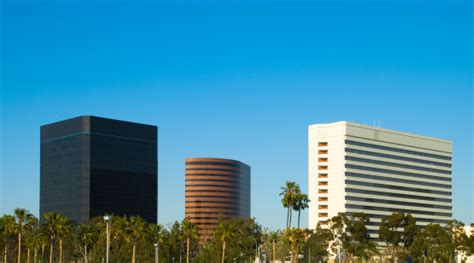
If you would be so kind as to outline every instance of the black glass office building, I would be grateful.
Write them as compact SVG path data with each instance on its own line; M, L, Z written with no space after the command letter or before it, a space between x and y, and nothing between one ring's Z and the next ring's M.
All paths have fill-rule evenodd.
M154 224L157 220L157 135L158 131L156 126L135 123L91 116L81 116L47 125L41 126L40 211L41 216L47 212L58 212L68 217L75 222L87 222L90 218L106 214L123 215L137 215Z

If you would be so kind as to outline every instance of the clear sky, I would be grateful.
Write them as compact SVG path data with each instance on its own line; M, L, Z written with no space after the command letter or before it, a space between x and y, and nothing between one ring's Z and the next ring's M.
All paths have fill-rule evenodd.
M273 228L284 227L286 211L281 207L278 193L286 180L294 180L307 190L307 128L309 124L346 120L369 124L379 121L382 127L452 140L454 145L453 169L454 217L467 223L474 222L473 169L473 133L472 48L473 22L471 1L304 1L243 1L166 2L144 1L125 2L113 1L4 1L1 7L1 160L0 214L9 213L16 207L25 207L37 214L39 209L39 129L41 125L80 115L94 115L150 124L159 126L159 222L165 224L184 216L184 158L194 156L226 157L242 161L252 166L252 215L263 225ZM303 225L307 224L307 216L304 212Z

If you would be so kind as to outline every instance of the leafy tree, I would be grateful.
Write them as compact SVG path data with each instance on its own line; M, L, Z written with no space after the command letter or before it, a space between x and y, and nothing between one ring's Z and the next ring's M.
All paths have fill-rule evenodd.
M362 213L355 213L349 218L347 230L349 232L350 236L348 244L346 245L349 256L352 257L362 258L368 260L372 256L377 253L375 244L371 241L369 232L366 226L367 226L369 222L369 218L366 214Z
M308 262L327 262L329 259L329 255L328 251L329 245L332 240L332 232L328 229L322 229L320 225L318 224L315 231L311 232L309 238L305 244L303 249L308 260Z
M459 254L467 253L468 249L466 245L466 241L468 238L464 230L464 225L461 221L453 220L448 223L446 227L446 231L449 236L449 243L445 244L446 252L448 256L450 261L454 261L456 257Z
M379 229L379 238L384 241L387 247L386 249L393 260L397 260L398 257L408 257L407 251L413 243L417 231L416 220L409 214L404 214L400 212L396 212L391 215L387 217L382 219Z

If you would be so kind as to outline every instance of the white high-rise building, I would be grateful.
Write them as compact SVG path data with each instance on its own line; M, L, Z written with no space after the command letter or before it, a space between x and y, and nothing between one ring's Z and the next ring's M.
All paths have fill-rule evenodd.
M314 229L318 223L324 228L328 226L328 220L340 212L345 212L349 217L352 213L361 212L369 215L371 223L368 227L373 238L377 238L379 225L382 218L398 211L411 214L416 218L419 225L426 225L430 223L438 223L443 225L452 219L452 213L451 170L452 143L449 141L347 122L338 122L326 124L309 125L309 197L311 201L309 207L309 227Z

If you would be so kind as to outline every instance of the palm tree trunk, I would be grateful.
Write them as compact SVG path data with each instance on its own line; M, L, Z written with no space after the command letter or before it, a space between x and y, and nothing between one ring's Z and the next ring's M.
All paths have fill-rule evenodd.
M59 242L60 253L59 254L59 263L62 263L62 247L63 249L62 244L62 239L60 239Z
M45 248L45 244L43 242L42 246L41 259L41 263L43 263L44 257Z
M84 252L85 250L84 255L84 263L88 263L88 256L87 258L88 254L87 245L84 245Z
M8 253L8 249L7 244L5 244L4 255L4 262L6 263L8 259L7 255Z
M291 229L292 217L292 210L293 209L289 208L290 212L289 211L290 215L289 226Z
M275 251L276 253L275 248L275 241L273 238L272 243L273 258L273 263L277 262L276 261L276 255Z
M21 233L18 233L18 256L17 260L18 258L18 263L21 263Z
M37 263L37 248L35 248L34 251L34 260L33 258L34 263Z
M53 263L53 239L51 239L50 244L50 252L49 259L49 263Z
M291 226L291 209L292 208L288 207L287 216L287 228L290 228Z
M186 259L186 263L189 263L189 259L190 243L190 239L188 236L186 243L187 243L186 246L187 244Z
M135 258L136 246L134 243L132 250L132 263L135 263Z
M300 214L301 210L298 210L298 228L300 228Z
M225 248L226 244L225 240L223 241L222 252L221 263L224 263L225 257Z
M31 262L30 261L30 247L28 247L27 250L27 263Z

